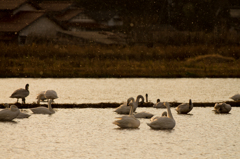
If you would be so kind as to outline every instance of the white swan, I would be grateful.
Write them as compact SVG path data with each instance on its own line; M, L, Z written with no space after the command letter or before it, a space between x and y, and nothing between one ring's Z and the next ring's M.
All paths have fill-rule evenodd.
M183 103L176 107L178 108L174 109L180 114L186 114L190 112L193 108L193 104L191 100L192 99L189 99L189 103Z
M157 118L150 123L147 123L147 125L153 129L172 129L174 128L176 124L171 112L169 103L164 103L165 107L166 105L167 111L167 116L168 117L164 116Z
M48 102L48 108L46 107L40 106L42 107L31 108L30 110L35 114L52 114L56 112L52 109L51 104L53 99L50 99Z
M119 120L117 120L112 123L120 127L121 128L138 128L140 125L140 121L133 116L133 111L134 107L138 107L136 106L137 104L137 102L135 102L133 97L129 98L127 101L127 105L131 105L129 107L131 108L129 112L129 115L127 115L120 117L115 118Z
M45 91L41 91L37 96L36 98L37 100L37 104L40 104L40 101L45 101L46 99L44 95Z
M232 99L235 101L239 101L240 99L240 94L236 94L231 97L229 98Z
M131 107L127 106L127 103L123 103L123 104L116 108L114 111L115 112L119 114L129 114L130 110L130 108ZM134 105L133 112L135 112L138 105L140 98L142 103L143 101L144 103L144 97L142 95L138 95L136 101L134 102L137 102L137 105Z
M229 113L231 109L231 105L230 104L222 103L216 103L214 107L214 111L217 113Z
M162 103L164 102L160 102L160 98L159 100L158 98L156 104L153 105L154 108L165 108L164 104Z
M149 120L152 121L153 121L161 117L157 116L154 116L156 117L153 117ZM165 110L162 114L162 117L165 117L163 116L167 117L167 112Z
M20 119L25 118L27 118L31 116L31 115L24 113L20 112L16 118ZM7 108L9 108L9 104L5 103L4 106Z
M1 111L0 112L0 120L3 121L11 121L18 116L20 112L17 106L15 105L11 105L10 108L7 108Z
M26 104L25 103L25 99L29 94L29 89L28 91L29 87L29 84L26 84L25 89L21 88L14 91L10 97L11 98L17 98L17 102L18 102L18 99L21 98L22 98L22 103Z

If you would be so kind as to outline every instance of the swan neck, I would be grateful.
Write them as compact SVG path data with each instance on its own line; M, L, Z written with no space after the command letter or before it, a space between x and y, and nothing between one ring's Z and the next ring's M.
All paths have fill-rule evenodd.
M140 99L142 99L142 102L144 102L144 97L142 95L138 95L136 101L138 105Z
M129 115L132 115L133 113L133 105L131 104L130 108L131 106L129 113Z
M172 112L171 114L170 106L167 106L167 116L172 119L173 119Z
M48 109L51 111L53 111L51 104L52 103L52 99L49 99L48 104Z

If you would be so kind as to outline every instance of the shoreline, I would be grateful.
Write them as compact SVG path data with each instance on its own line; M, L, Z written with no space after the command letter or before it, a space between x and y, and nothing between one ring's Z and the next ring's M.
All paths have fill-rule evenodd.
M73 108L116 108L122 104L123 103L90 103L76 104L66 103L62 104L58 103L52 104L53 109L54 108L66 108L64 109ZM15 105L19 107L17 108L24 109L28 109L40 106L46 106L47 108L47 104L41 104L39 105L34 103L30 104L26 103L27 104L15 103L11 103L8 105ZM197 102L192 104L195 107L214 107L215 103L221 103L219 102ZM229 104L233 107L240 107L240 101L234 102L236 101L226 101L225 103ZM153 107L153 105L154 103L149 102L147 103L139 104L138 108L139 107L144 107L148 108ZM182 103L174 102L169 102L171 105L171 107L177 107L177 106ZM0 103L1 107L4 108L3 103ZM163 108L159 108L157 109L161 109Z

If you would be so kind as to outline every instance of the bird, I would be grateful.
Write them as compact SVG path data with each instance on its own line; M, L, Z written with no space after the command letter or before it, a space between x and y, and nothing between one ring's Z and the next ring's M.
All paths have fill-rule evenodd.
M153 121L159 118L159 116L155 116L151 118L150 121ZM165 110L162 114L162 117L165 117L163 116L167 117L167 112Z
M231 105L230 104L222 103L216 103L214 106L214 111L217 113L229 113L231 110Z
M24 113L23 114L20 110L20 112L16 118L20 119L25 118L27 118L31 116L31 115ZM7 108L9 108L9 104L5 103L4 106ZM11 106L10 105L10 107L11 107Z
M165 103L164 104L167 109L167 116L164 116L156 118L152 121L149 123L146 124L153 129L173 129L175 127L176 123L173 117L171 112L169 103L167 102Z
M45 101L46 99L44 95L45 91L41 91L37 96L36 98L37 100L37 104L40 104L40 101Z
M17 106L15 105L11 105L10 108L2 109L4 110L0 111L0 121L11 121L16 118L19 114L20 112Z
M229 98L232 99L235 101L239 101L240 99L240 94L236 94L232 96Z
M146 102L148 102L148 94L144 95L146 96Z
M183 103L177 106L177 108L175 110L180 114L186 114L190 112L193 108L193 104L191 100L192 99L189 99L189 103Z
M127 107L127 103L124 103L122 104L113 111L119 114L129 114L130 110L130 108L128 105ZM138 104L134 105L133 112L135 112L138 105L140 99L141 99L141 103L145 102L144 101L144 97L142 95L138 95L135 102L138 102L136 103Z
M22 98L22 104L25 104L25 99L29 94L29 89L28 91L29 87L29 84L26 84L25 87L25 89L21 88L14 91L10 97L11 98L17 98L17 102L18 104L18 99L21 98Z
M162 104L164 103L159 101L161 100L159 99L158 98L156 104L153 105L154 108L164 108L166 107Z
M54 99L58 98L56 91L52 90L48 90L44 92L44 96L47 100L48 98L48 108L41 106L42 107L31 108L30 110L35 114L52 114L56 112L52 109L51 104L53 102L53 98Z
M56 112L52 109L51 104L53 99L50 99L48 102L48 107L44 107L42 106L34 108L29 109L35 114L53 114Z
M137 107L137 103L138 104L135 100L134 102L134 98L132 97L130 97L127 101L127 106L131 108L129 112L129 115L126 115L121 117L117 117L115 118L119 120L117 120L112 123L120 127L121 128L138 128L140 125L140 121L134 117L133 112L134 107Z

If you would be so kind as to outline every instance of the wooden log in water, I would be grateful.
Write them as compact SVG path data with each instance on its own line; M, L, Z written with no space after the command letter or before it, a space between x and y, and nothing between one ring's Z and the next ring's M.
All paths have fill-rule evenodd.
M54 108L115 108L121 105L123 103L85 103L81 104L69 103L70 104L65 103L61 104L62 103L53 103L52 106ZM43 104L39 105L34 103L28 103L24 104L18 103L11 103L13 104L8 104L10 105L14 104L20 108L22 108L27 109L36 107L41 106L46 106L47 108L47 104ZM195 102L197 103L193 103L194 107L213 107L215 104L215 102L203 102L205 103L199 102ZM231 105L233 107L240 107L240 101L235 102L233 101L227 101L226 103ZM153 107L153 103L149 102L147 103L139 104L139 107ZM171 107L177 107L177 106L182 103L174 102L169 102L171 105ZM0 103L0 108L4 108L3 103L1 105Z

